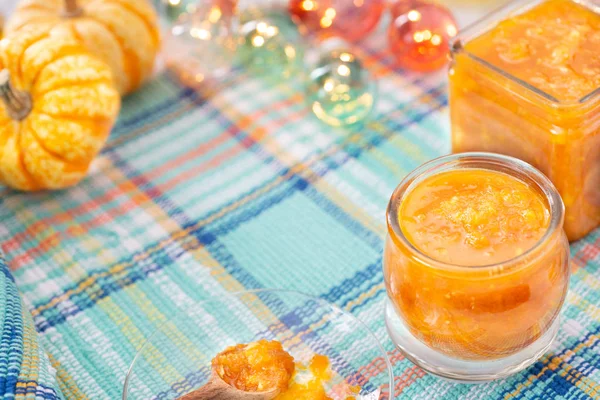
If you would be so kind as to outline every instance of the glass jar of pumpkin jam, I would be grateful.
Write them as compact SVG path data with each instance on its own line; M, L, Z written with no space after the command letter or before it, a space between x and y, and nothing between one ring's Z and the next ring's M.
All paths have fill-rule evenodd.
M503 377L524 368L542 355L554 338L558 325L558 316L568 287L569 271L569 245L563 229L564 206L558 193L548 178L527 163L511 157L489 153L465 153L442 157L419 167L402 182L392 195L387 212L388 235L383 257L384 275L389 300L386 311L386 323L393 340L408 357L426 370L446 377L464 380L488 380Z
M600 5L597 0L564 0L526 1L521 0L513 3L461 32L453 44L453 61L449 72L451 125L453 152L483 151L501 153L519 158L535 166L550 178L560 193L566 206L565 231L570 240L579 239L600 224Z

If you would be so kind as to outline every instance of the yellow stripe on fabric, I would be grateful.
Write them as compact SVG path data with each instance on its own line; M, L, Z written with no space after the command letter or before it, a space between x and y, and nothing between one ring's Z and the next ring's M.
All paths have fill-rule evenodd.
M377 220L367 213L352 202L348 201L347 197L346 197L330 184L323 180L319 180L314 185L317 190L323 195L324 195L336 204L336 206L352 217L352 218L360 223L365 228L375 233L381 238L385 237L386 230L384 221Z
M55 369L57 373L57 380L61 391L65 398L70 399L85 400L89 399L76 384L74 379L60 363L52 354L53 353L48 352L48 354L51 364Z
M574 368L564 360L579 352L584 348L593 346L598 339L598 335L591 335L589 339L570 350L565 355L551 357L550 355L546 355L540 360L546 365L541 369L539 373L530 376L526 382L518 385L512 393L506 394L504 398L508 399L516 397L524 389L532 385L536 379L539 379L547 370L555 371L561 369L561 365L564 365L563 370L566 372ZM581 377L586 379L582 379L574 383L586 393L591 392L595 394L600 393L600 385L586 377Z
M31 381L29 382L17 382L16 387L19 390L26 392L26 394L22 394L20 393L15 395L14 400L35 400L36 398L35 392L38 387L37 381ZM27 393L28 388L30 392Z
M419 165L424 163L430 160L431 158L423 153L421 146L418 145L412 142L401 135L396 135L389 142L395 147L402 150L403 153L408 155L411 158L416 161L414 165ZM394 160L391 160L386 166L390 167Z
M581 343L574 348L566 352L564 356L560 358L562 364L564 364L563 371L569 371L574 369L571 365L563 361L567 357L578 354L582 349L586 348L590 348L594 346L599 339L599 335L591 335L585 342ZM586 392L590 391L596 394L600 392L600 384L590 379L589 377L581 376L581 380L577 381L576 385ZM586 388L585 390L582 388Z
M600 393L600 385L592 380L588 377L584 376L578 371L570 365L568 365L558 374L566 380L572 383L592 398L597 398Z
M535 380L540 378L549 369L554 370L558 367L553 366L549 360L550 355L544 355L539 361L545 363L543 364L547 364L541 369L539 373L534 375L530 375L525 383L518 384L513 392L505 395L503 399L510 399L516 397L524 389L530 386ZM554 357L553 360L557 358L558 357Z
M363 303L367 300L376 296L378 292L385 289L385 285L382 283L375 285L370 289L366 292L362 292L358 297L351 301L347 303L345 309L348 311L359 305Z
M590 302L590 301L574 292L569 292L567 296L566 302L574 307L578 308L580 310L590 318L596 321L600 321L600 309L597 305ZM589 283L592 289L597 289L590 283Z
M237 292L245 290L244 286L226 271L224 267L214 259L204 247L198 247L198 248L190 252L191 256L200 264L208 268L212 277L226 290L230 292Z
M170 321L171 316L165 316L159 309L138 286L132 285L126 292L131 299L146 316L151 323L157 326L158 331L164 333L174 345L181 349L183 353L191 354L198 359L204 359L210 361L210 355L205 354L197 349L197 346ZM184 378L171 363L166 355L159 352L152 342L148 342L145 347L144 358L152 367L156 371L162 376L165 382L170 383L173 381L168 377L179 376L178 380ZM122 320L115 321L125 335L138 351L146 341L147 337L131 337L123 327L122 321L124 321L129 329L137 333L139 332L131 320L126 314L122 313Z
M23 355L18 380L15 387L25 389L29 387L33 389L31 393L25 395L21 394L16 394L15 399L35 399L35 390L38 383L40 362L39 357L39 347L37 337L37 333L33 328L33 322L22 301L22 310L21 312L23 324Z
M139 128L132 130L129 133L121 135L115 139L107 143L104 150L115 148L126 142L133 140L140 136L150 131L154 131L159 127L177 119L184 114L198 107L198 104L194 102L186 102L185 105L181 105L173 112L157 120L150 123L146 123ZM208 100L216 94L223 90L230 88L242 81L242 76L238 75L231 79L222 82L217 88L206 87L205 85L198 85L195 80L191 81L188 80L185 82L189 88L194 89L195 92L201 94L203 99Z
M397 162L389 157L378 148L372 148L370 152L373 156L380 163L384 166L395 175L399 177L403 177L408 172L401 168ZM370 128L380 133L384 132L386 130L378 122L377 124L369 125ZM388 142L395 146L397 146L394 142L397 140L403 143L406 142L398 135ZM403 148L403 151L407 150ZM424 156L421 158L425 158Z
M592 289L596 290L600 289L600 278L594 274L591 273L584 269L583 273L585 274L583 278L583 279L587 285L589 285Z
M252 118L234 108L234 104L230 103L225 99L220 96L216 96L213 100L214 104L225 117L235 125L237 129L246 133L252 139L257 142L280 162L284 163L288 167L299 160L279 145L276 138L264 131L265 127L259 124L259 119ZM282 102L287 102L296 95L290 89L283 92L289 96ZM272 107L277 110L277 104Z
M54 248L56 252L52 258L55 265L62 265L61 272L65 273L69 278L76 281L87 274L85 269L82 264L80 260L75 260L72 254L68 251L66 247L58 245ZM86 242L90 240L89 237L84 241Z

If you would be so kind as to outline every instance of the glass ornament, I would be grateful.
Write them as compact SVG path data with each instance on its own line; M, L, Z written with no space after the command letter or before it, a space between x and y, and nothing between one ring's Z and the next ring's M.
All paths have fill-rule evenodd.
M195 13L198 1L196 0L161 0L161 2L159 10L164 18L168 21L172 23L176 22L180 17L186 14L190 14Z
M310 74L310 79L307 90L307 95L313 113L321 120L329 125L336 127L350 126L363 122L373 110L376 99L377 86L375 81L354 53L344 48L339 48L324 53Z
M399 65L404 68L421 72L435 71L446 65L449 59L450 40L458 33L457 24L450 11L441 5L420 1L410 1L410 7L406 8L403 2L396 3L396 9L392 8L393 20L388 29L388 39L390 48Z
M237 36L237 58L245 66L257 74L286 78L303 69L304 51L301 38L297 28L284 9L263 9L253 8L244 11L240 16L239 29Z
M389 7L392 20L394 20L398 17L407 13L416 6L420 5L433 2L429 0L396 0L389 3Z
M290 0L288 7L290 13L300 26L309 33L325 38L336 36L354 42L363 38L377 26L386 7L385 0Z
M234 33L234 24L235 2L231 0L195 0L190 12L186 11L178 16L177 20L170 29L170 34L165 39L165 57L167 65L186 81L190 79L199 83L206 79L222 77L231 70L234 59L236 48Z

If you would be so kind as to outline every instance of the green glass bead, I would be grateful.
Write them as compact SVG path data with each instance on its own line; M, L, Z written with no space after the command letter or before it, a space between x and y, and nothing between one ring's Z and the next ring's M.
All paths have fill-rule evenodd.
M354 125L365 121L372 111L376 100L376 82L353 53L346 50L334 50L321 56L316 66L311 72L307 95L313 112L319 119L332 126L338 127Z
M240 18L240 24L238 37L237 56L240 62L252 71L261 75L288 78L295 72L302 70L304 52L301 42L301 37L296 26L284 10L269 10L265 11L256 9L244 11Z

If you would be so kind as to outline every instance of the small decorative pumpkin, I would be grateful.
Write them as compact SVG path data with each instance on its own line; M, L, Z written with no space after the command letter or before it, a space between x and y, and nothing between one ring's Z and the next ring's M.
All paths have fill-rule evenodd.
M151 76L160 44L160 36L157 14L148 0L21 0L11 18L7 20L6 31L7 35L30 25L40 25L50 29L53 35L68 35L77 39L87 46L89 50L111 66L119 92L125 94L134 91Z
M14 188L27 191L46 189L59 189L74 185L85 176L91 162L106 142L120 109L120 96L114 85L111 69L102 61L89 53L85 47L73 39L51 37L46 30L33 28L21 30L19 34L0 40L0 182Z

